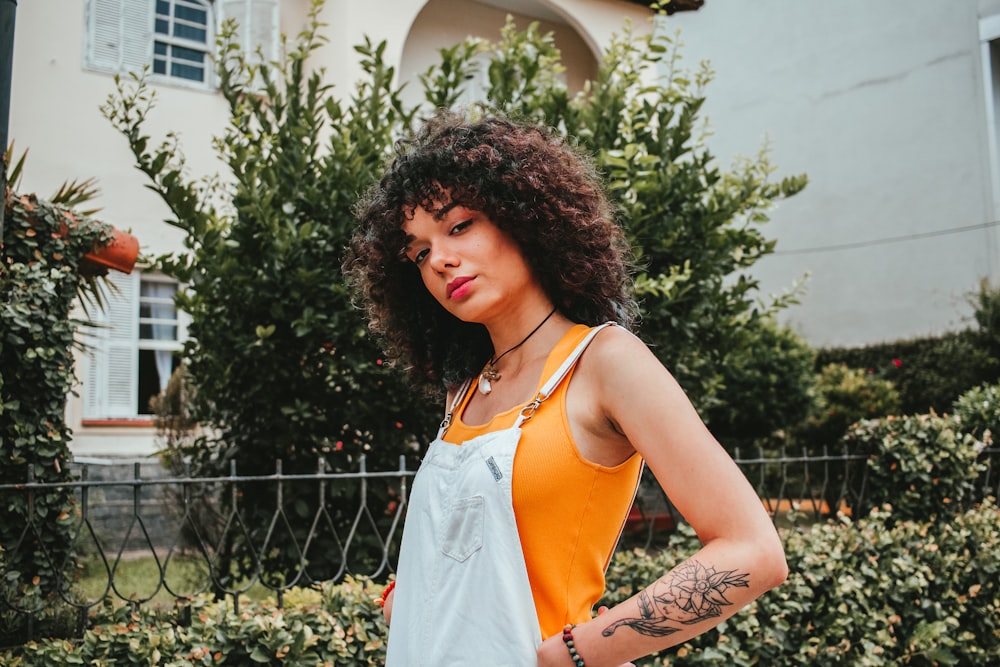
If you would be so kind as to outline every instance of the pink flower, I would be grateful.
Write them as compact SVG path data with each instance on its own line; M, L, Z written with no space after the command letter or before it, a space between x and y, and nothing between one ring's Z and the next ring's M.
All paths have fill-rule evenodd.
M897 358L893 358L893 363L897 368L901 367L902 363L900 359Z

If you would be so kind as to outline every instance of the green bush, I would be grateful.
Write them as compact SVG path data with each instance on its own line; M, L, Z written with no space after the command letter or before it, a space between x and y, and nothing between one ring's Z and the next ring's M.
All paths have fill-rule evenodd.
M978 290L969 297L974 310L974 318L978 326L978 333L993 361L992 369L995 374L1000 373L1000 287L994 287L988 279L983 279L980 283Z
M928 521L906 521L894 511L880 510L861 522L823 523L804 533L790 533L786 542L792 574L787 584L762 599L759 609L763 619L778 617L786 645L801 665L994 665L1000 657L997 610L1000 606L1000 590L996 573L1000 562L995 551L1000 544L1000 514L992 502L965 514ZM803 604L799 613L794 604Z
M1000 509L991 501L945 520L905 521L891 508L878 509L866 518L854 521L846 517L783 533L790 570L789 579L711 632L637 663L642 666L766 665L770 667L936 665L979 667L1000 662ZM365 579L349 579L340 585L290 591L283 610L242 599L239 613L226 604L199 597L179 609L165 611L104 607L93 614L93 626L79 642L56 640L33 642L0 657L8 667L54 667L68 664L225 665L382 665L387 630L374 600L383 588ZM607 593L600 604L614 605L639 591L699 548L694 531L685 526L671 536L665 549L655 555L636 550L616 554L607 573Z
M53 640L30 642L0 661L10 667L59 667L69 664L119 664L176 666L199 665L241 666L252 665L341 666L381 666L384 662L384 648L387 631L380 609L373 602L383 588L367 580L347 578L341 585L323 585L319 590L295 589L285 597L285 608L279 609L269 602L252 604L242 598L240 611L234 611L230 603L215 601L204 595L182 603L175 609L133 609L129 606L104 606L93 612L92 625L80 641Z
M720 369L722 385L716 396L717 403L704 412L712 432L728 447L748 445L781 429L786 429L802 421L811 411L816 380L813 368L815 354L811 347L791 329L777 325L772 318L761 318L746 326L742 343L728 352Z
M438 406L410 390L401 376L384 364L379 346L368 333L339 269L347 241L355 226L351 205L375 177L399 127L409 122L400 105L393 69L381 58L385 45L356 47L365 73L350 98L333 94L320 71L306 65L311 53L322 45L319 2L312 2L307 25L279 62L257 65L243 55L233 23L226 23L220 36L217 65L220 92L230 109L229 123L213 144L231 175L206 184L188 178L182 151L173 137L157 146L146 134L146 120L155 103L155 88L142 77L122 80L102 111L128 141L137 165L172 212L168 223L183 231L184 252L157 258L158 267L184 284L177 305L192 317L184 357L185 402L159 401L161 433L168 434L168 464L187 463L195 476L226 474L234 460L241 475L273 475L278 458L285 474L314 473L321 458L327 471L356 471L363 455L370 470L396 469L403 454L414 467L418 450L434 436ZM306 538L316 519L314 488L287 487L282 508L274 496L251 483L244 485L239 507L248 530L233 525L220 536L220 568L223 580L254 572L261 561L271 583L279 585L300 575L299 562L307 561L310 578L321 580L335 575L360 495L359 484L346 483L328 487L323 516L310 543ZM368 488L372 520L384 535L392 521L388 483ZM366 533L351 543L353 562L380 560L383 547ZM233 510L228 494L217 503L223 517ZM184 430L193 421L205 427L199 434ZM214 536L224 526L198 526Z
M784 534L790 573L787 581L711 632L637 664L651 666L765 665L776 667L843 665L950 665L972 667L998 663L1000 651L1000 510L990 501L966 513L936 521L903 521L890 509L878 510L864 520L852 521L845 517ZM696 537L684 527L661 554L652 557L636 552L617 555L609 570L606 604L618 603L675 565L681 557L697 548Z
M54 609L68 585L65 575L74 566L73 536L80 527L72 490L56 485L70 480L70 431L65 420L66 397L74 385L74 338L83 323L71 317L72 308L80 296L96 297L96 278L84 255L111 240L111 227L73 209L95 194L90 181L66 184L47 200L32 194L18 194L8 187L4 197L3 253L0 259L0 473L0 484L23 484L30 480L53 485L30 493L7 489L0 504L0 611L8 604L37 611L36 625L51 630L65 614ZM23 617L0 614L0 645L23 635ZM10 174L11 185L16 188L23 157Z
M984 382L995 382L1000 376L1000 359L983 333L973 328L937 336L883 343L856 348L834 348L818 350L817 366L822 367L831 363L842 363L851 368L869 372L877 378L891 381L900 393L900 408L903 414L925 413L932 410L941 413L948 411L954 400L965 391Z
M971 389L958 398L953 405L953 414L958 423L961 430L969 434L984 447L991 447L994 442L994 434L1000 434L1000 384L985 384Z
M977 461L980 450L974 438L961 429L956 419L929 414L861 421L852 426L846 437L852 451L869 456L868 477L864 496L869 508L892 504L898 519L922 521L949 515L977 497L976 482L984 466ZM856 512L863 512L865 508L854 508Z
M895 414L900 407L899 395L892 383L859 369L853 369L844 364L827 364L819 373L816 386L816 401L812 412L805 421L794 427L794 441L811 452L820 453L824 448L833 449L847 432L849 427L859 420L876 418Z

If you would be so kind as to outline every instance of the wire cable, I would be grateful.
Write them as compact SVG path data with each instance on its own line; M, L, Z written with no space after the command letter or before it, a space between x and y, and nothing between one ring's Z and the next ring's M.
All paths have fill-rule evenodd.
M783 250L777 248L772 255L790 255L834 251L854 249L909 241L981 230L993 227L1000 226L1000 220L994 220L980 224L906 235L848 243Z

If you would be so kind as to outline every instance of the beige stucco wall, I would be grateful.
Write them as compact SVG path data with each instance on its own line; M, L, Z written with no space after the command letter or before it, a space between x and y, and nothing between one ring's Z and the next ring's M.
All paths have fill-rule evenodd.
M83 70L84 3L58 0L33 0L19 5L16 19L9 135L19 150L29 149L23 180L24 189L46 196L65 180L95 178L102 193L96 203L103 208L99 217L121 228L140 231L143 250L154 252L176 246L179 236L164 225L148 225L150 219L161 219L167 211L153 194L145 190L143 177L134 169L126 143L98 111L115 86L111 76ZM160 135L173 128L180 134L192 165L204 163L211 153L208 145L214 119L223 119L223 102L214 94L165 88L160 91L158 107L150 119L150 129Z
M160 222L167 212L156 196L144 188L145 180L133 167L125 141L101 115L99 108L115 87L110 75L83 70L84 1L33 0L19 4L16 23L10 134L19 147L31 149L23 180L26 188L45 195L67 179L95 178L102 192L98 204L103 207L102 218L114 225L139 232L144 251L154 254L177 248L179 234ZM409 60L403 62L404 53L412 53L422 63L438 48L468 35L456 18L436 30L422 29L414 35L412 26L427 3L422 0L386 0L378 3L328 2L321 15L328 43L318 51L313 65L326 69L326 80L335 85L334 94L347 98L361 73L353 47L367 34L375 43L387 39L386 57L405 80L417 72ZM158 101L147 126L154 140L176 131L193 174L208 174L218 169L210 141L226 121L225 103L217 93L160 83L155 86ZM649 12L635 5L614 0L521 0L520 5L538 5L569 19L578 33L573 36L568 25L543 24L557 31L567 59L594 57L584 49L601 47L627 18L646 28ZM435 3L458 17L475 15L477 28L486 34L490 19L498 22L488 37L495 37L506 12L468 0ZM282 30L292 36L303 27L308 6L307 0L285 0L282 4Z

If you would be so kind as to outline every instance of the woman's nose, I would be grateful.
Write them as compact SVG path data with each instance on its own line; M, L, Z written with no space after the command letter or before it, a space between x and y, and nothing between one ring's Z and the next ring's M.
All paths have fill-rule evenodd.
M457 266L459 262L457 256L450 248L447 244L437 244L430 250L430 254L428 258L429 265L435 272L442 272L447 269Z

